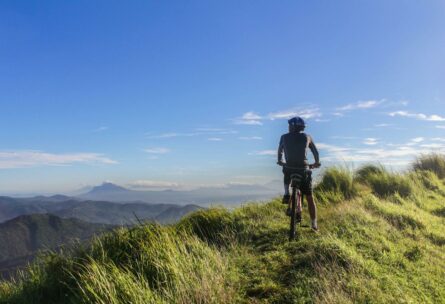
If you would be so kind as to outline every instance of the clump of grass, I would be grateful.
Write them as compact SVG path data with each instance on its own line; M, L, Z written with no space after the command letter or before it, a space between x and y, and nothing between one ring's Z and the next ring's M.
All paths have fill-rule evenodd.
M357 181L364 183L372 176L375 175L384 174L386 171L384 167L380 165L368 164L359 168L355 173L355 178L356 176Z
M414 170L418 170L429 171L434 172L439 178L444 179L445 177L445 155L440 154L436 153L430 153L432 154L423 155L419 156L413 164L412 166Z
M80 296L83 301L89 303L194 303L217 303L219 298L224 303L229 302L233 295L233 291L225 279L230 276L223 256L216 250L211 248L195 236L177 232L172 228L164 228L157 226L150 225L136 229L145 238L137 238L133 233L132 238L139 239L139 244L129 251L130 256L122 260L115 260L95 258L90 260L85 266L81 272L73 273L79 283ZM98 252L103 248L105 253L111 248L106 248L110 242L104 244L105 248L99 245Z
M320 181L315 188L315 194L320 201L325 202L338 202L343 200L352 198L358 194L358 189L356 184L354 180L354 176L350 169L339 167L332 167L325 170Z
M388 172L385 168L381 166L370 165L366 165L357 170L356 175L358 181L369 186L375 194L381 197L386 197L391 195L398 194L402 197L406 197L412 194L414 190L411 181L407 177L402 174Z
M235 231L235 226L233 216L227 209L221 207L209 208L211 209L197 211L187 216L181 220L177 226L178 229L188 231L196 235L203 240L209 243L214 244L223 245L232 238Z

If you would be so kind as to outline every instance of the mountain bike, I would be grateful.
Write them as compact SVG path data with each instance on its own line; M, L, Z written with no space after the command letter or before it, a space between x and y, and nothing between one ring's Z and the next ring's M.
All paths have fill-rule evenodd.
M287 166L284 162L278 165L297 171L291 174L291 184L292 191L291 198L291 213L290 220L289 241L294 240L296 235L296 214L297 202L301 202L300 203L302 207L303 201L303 194L299 191L302 179L304 173L305 175L305 170L310 170L319 167L314 164L310 164L308 167L310 168L302 167L295 167Z

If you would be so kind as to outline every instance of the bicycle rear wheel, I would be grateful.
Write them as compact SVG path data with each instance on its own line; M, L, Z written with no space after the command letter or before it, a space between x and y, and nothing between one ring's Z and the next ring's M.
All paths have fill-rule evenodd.
M292 188L291 203L291 213L290 222L289 239L290 241L295 239L296 233L296 188Z

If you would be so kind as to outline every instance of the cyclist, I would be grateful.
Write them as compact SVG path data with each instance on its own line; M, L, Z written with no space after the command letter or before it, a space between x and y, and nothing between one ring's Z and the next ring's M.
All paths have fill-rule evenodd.
M280 141L278 151L278 164L283 166L284 182L284 188L285 192L282 201L284 204L288 204L287 215L291 215L289 187L291 180L291 174L298 173L302 175L302 177L299 189L307 198L311 220L311 228L316 231L318 231L316 206L312 194L312 177L307 158L307 148L310 148L316 162L311 166L315 168L320 167L319 154L317 149L311 136L303 132L306 126L304 120L298 116L288 120L289 128L289 133L282 135ZM297 221L301 221L301 202L297 201L297 213L296 215ZM284 152L286 163L283 163L283 152Z

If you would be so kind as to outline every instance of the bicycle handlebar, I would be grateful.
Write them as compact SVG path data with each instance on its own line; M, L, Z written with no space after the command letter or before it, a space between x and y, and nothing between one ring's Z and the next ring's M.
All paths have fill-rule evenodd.
M284 167L291 169L308 169L305 167L293 167L289 166L285 163L279 162L277 162L278 165ZM320 167L321 165L320 163L316 164L318 163L308 164L309 169L315 169Z

